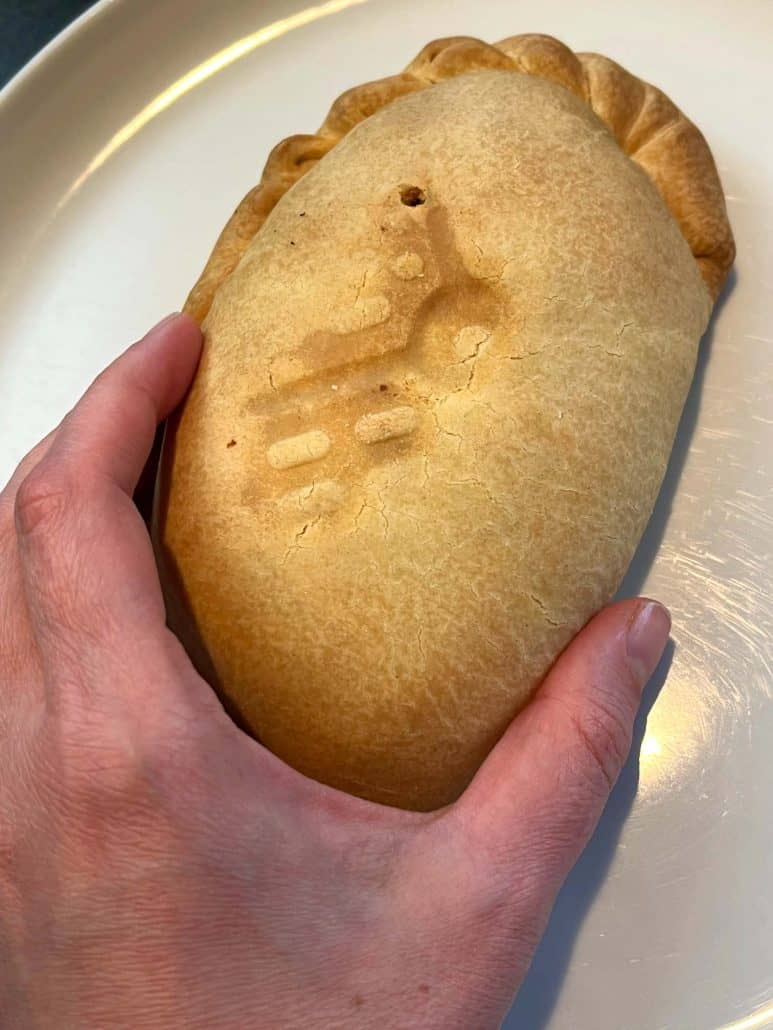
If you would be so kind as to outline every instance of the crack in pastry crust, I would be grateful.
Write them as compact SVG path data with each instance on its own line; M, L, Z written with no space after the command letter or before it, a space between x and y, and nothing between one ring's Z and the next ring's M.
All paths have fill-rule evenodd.
M397 98L458 75L476 71L498 69L534 75L556 83L581 98L608 127L626 155L642 167L657 188L690 247L712 299L717 299L735 257L735 246L727 215L723 192L712 154L701 132L659 89L639 79L610 59L594 53L574 53L561 42L546 35L524 33L491 45L470 37L450 37L428 43L401 74L351 88L336 100L317 134L292 136L279 143L269 155L260 183L246 195L225 226L202 273L186 301L185 310L201 322L207 315L217 288L230 275L279 199L356 125Z
M425 57L436 87L410 72L400 79L406 95L384 106L382 86L360 88L334 108L329 136L288 141L276 169L302 169L255 236L237 221L244 253L232 274L225 270L208 316L203 360L185 403L169 424L159 481L153 533L171 626L238 722L287 763L315 779L384 803L430 810L455 799L573 634L614 595L642 534L663 476L712 303L690 248L652 181L570 85L502 68L507 53L466 42ZM643 130L640 94L619 114L618 132L655 148L672 130ZM457 75L477 46L494 68ZM573 88L591 90L585 69Z

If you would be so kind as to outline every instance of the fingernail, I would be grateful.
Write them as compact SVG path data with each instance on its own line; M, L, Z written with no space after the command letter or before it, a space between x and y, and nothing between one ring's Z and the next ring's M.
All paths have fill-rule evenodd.
M662 655L669 637L671 625L671 618L667 608L655 601L645 599L635 613L628 627L626 639L626 650L628 663L639 685L643 687L655 669Z
M181 313L178 310L169 314L162 319L154 326L150 329L147 335L154 333L159 330L172 321L179 317Z

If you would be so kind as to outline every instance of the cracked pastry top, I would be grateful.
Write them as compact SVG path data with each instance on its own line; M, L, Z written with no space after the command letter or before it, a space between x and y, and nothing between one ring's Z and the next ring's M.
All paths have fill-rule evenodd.
M317 135L290 137L273 150L262 178L231 216L186 306L204 324L205 350L193 388L165 443L153 529L171 624L240 723L290 764L321 781L383 803L430 810L456 798L511 718L526 703L554 658L591 614L614 594L641 536L659 489L694 366L697 344L735 256L715 163L701 134L663 94L599 55L575 54L549 37L528 35L491 46L466 37L429 43L403 74L353 89L338 99Z

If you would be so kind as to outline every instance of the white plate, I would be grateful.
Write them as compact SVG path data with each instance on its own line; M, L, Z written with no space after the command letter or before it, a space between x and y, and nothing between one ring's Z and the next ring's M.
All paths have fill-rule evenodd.
M181 303L228 214L254 180L271 145L289 132L315 130L332 99L345 87L398 70L431 37L467 32L491 40L526 30L554 33L576 49L598 49L664 88L704 129L720 165L738 245L737 273L707 335L664 492L626 585L662 598L674 611L674 648L649 695L649 718L599 831L560 898L545 942L507 1025L532 1030L703 1030L773 1028L773 732L770 571L773 516L773 416L771 371L773 166L770 125L772 6L764 0L577 4L569 0L512 3L507 0L341 0L305 10L297 0L135 3L105 0L40 55L0 96L0 475L4 479L19 456L57 420L101 367L162 314ZM654 701L669 664L667 686Z

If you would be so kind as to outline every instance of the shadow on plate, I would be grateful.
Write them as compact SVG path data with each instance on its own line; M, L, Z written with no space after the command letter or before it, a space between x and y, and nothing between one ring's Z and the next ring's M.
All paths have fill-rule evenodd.
M674 642L669 642L663 657L645 692L635 726L631 753L593 837L559 894L548 928L533 961L529 974L503 1026L503 1030L527 1027L531 1030L544 1030L548 1027L565 979L579 932L596 895L603 884L616 850L619 838L637 792L639 775L639 753L648 715L666 679L674 654ZM660 547L697 422L703 384L713 344L716 321L738 277L733 270L715 308L711 320L702 340L692 384L678 429L670 461L653 514L618 593L620 597L634 596L640 592Z
M616 849L619 836L632 806L637 791L639 775L639 751L646 729L647 717L666 679L674 653L674 644L669 642L663 657L645 691L634 731L631 755L623 770L594 835L573 870L559 895L547 929L533 962L528 976L503 1026L503 1030L543 1030L548 1027L566 975L579 931L596 894L603 884Z
M692 383L678 429L669 463L653 513L626 575L618 591L618 597L634 596L640 592L660 547L697 422L704 380L714 342L715 326L723 308L737 281L737 271L733 269L716 304L709 324L701 342Z

